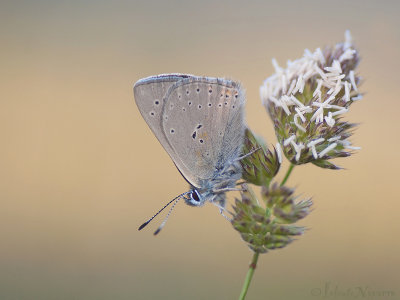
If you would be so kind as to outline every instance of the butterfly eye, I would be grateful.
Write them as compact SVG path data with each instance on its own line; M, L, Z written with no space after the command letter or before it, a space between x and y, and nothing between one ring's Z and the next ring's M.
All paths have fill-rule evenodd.
M192 201L193 200L197 202L200 202L200 197L197 191L198 190L194 190L191 194Z

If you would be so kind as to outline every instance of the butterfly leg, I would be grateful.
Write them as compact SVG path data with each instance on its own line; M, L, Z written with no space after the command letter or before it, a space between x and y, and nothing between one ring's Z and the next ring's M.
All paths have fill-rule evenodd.
M221 206L217 203L213 203L219 208L220 213L227 221L231 222L232 220L232 219L225 215L224 212L230 212L228 211L227 211L225 207Z
M248 153L239 157L236 159L235 160L235 161L239 161L249 156L250 156L261 149L262 149L262 147L258 147L258 148L252 150Z
M220 208L220 213L227 221L231 222L232 220L232 219L225 215L224 212L226 209L225 208L221 208L220 206L219 210Z
M246 181L239 181L241 182L237 182L236 185L239 186L240 186L247 183Z
M220 189L216 189L212 191L215 193L222 193L230 191L243 191L246 189L240 188L222 188Z
M233 220L223 213L226 212L231 213L225 208L226 198L224 194L220 194L222 195L217 195L216 199L212 202L217 208L219 208L220 213L227 221L231 222Z

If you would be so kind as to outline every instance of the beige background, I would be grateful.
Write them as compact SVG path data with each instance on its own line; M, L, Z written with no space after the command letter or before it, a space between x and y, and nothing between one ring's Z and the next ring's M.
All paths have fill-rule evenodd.
M187 189L187 185L141 117L133 100L132 85L139 78L160 73L183 72L211 76L228 76L241 81L247 91L247 122L252 129L275 144L275 138L270 121L260 103L258 89L263 80L274 71L270 62L274 56L282 64L303 54L304 47L310 49L342 41L345 29L350 29L362 57L359 73L366 79L361 91L366 93L364 100L352 106L348 119L361 124L352 141L363 150L352 157L338 161L346 170L330 171L311 166L298 167L289 181L304 196L314 196L314 212L301 223L311 229L289 247L262 256L247 299L321 299L314 295L328 283L342 291L368 287L369 291L393 291L397 296L374 299L398 299L400 258L399 178L399 102L400 4L396 1L294 1L148 1L144 2L124 1L25 1L0 3L0 299L234 299L238 296L251 254L238 235L212 205L199 209L178 205L163 232L156 238L151 234L162 219L158 219L140 233L136 228L171 198ZM336 299L354 299L338 295Z

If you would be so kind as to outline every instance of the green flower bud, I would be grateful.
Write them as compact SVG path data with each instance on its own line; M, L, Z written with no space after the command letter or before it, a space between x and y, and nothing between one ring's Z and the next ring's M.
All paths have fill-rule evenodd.
M254 135L249 128L245 130L245 139L243 149L244 154L253 152L253 153L241 160L242 172L242 178L248 182L259 186L268 185L272 179L278 172L280 168L280 154L274 147L272 151L268 149L262 138Z
M304 233L304 228L292 224L306 216L309 212L312 204L311 200L295 202L295 197L293 196L294 190L284 187L280 187L275 184L270 188L262 187L262 197L264 205L260 204L253 192L248 189L247 185L242 185L245 189L241 194L243 200L236 199L233 207L234 215L232 222L233 227L239 232L243 240L248 244L249 248L258 253L264 253L270 250L284 247L293 241L293 237Z

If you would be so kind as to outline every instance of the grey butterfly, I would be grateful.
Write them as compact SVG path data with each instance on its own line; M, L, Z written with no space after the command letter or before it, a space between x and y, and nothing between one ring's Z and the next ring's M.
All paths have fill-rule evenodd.
M235 189L236 181L241 178L240 157L243 143L245 126L244 119L244 113L245 95L238 82L220 78L202 77L183 74L163 74L140 79L134 86L134 94L135 100L141 114L156 137L172 159L177 168L190 186L190 190L180 195L171 201L156 214L141 226L139 230L145 226L169 204L175 202L163 223L155 233L156 235L164 225L172 209L182 196L188 205L195 206L201 206L207 202L211 202L220 208L221 214L225 208L225 192Z

